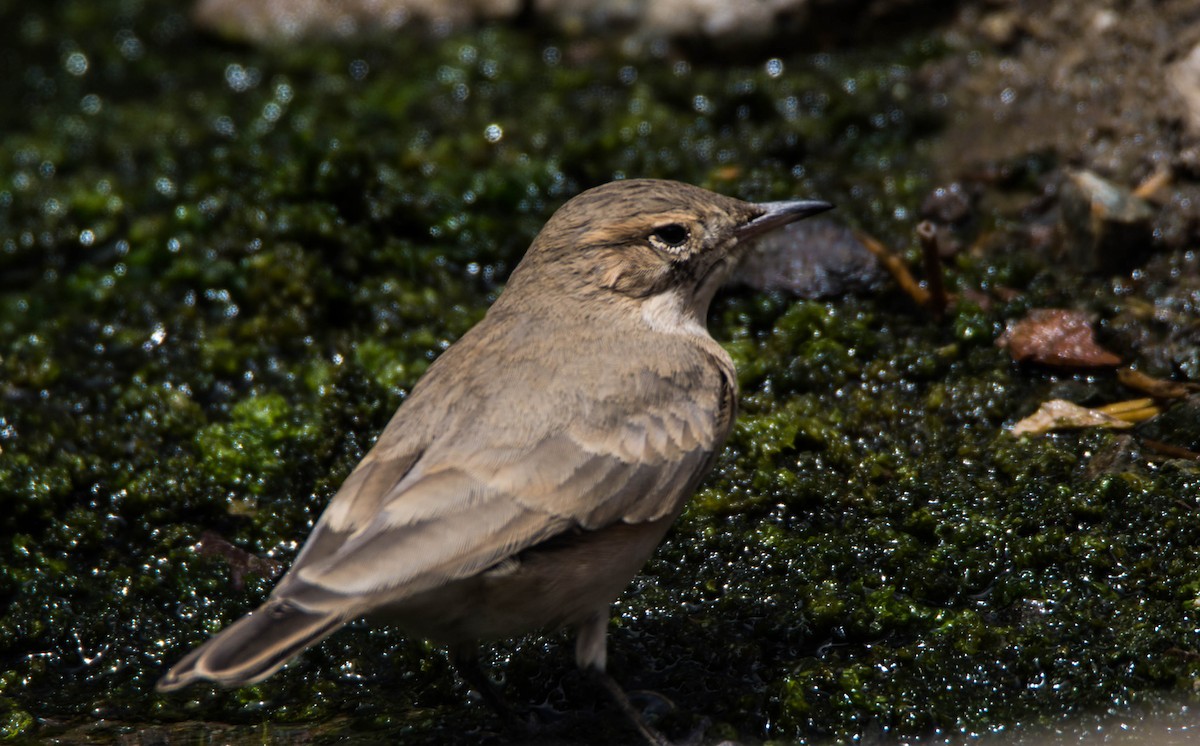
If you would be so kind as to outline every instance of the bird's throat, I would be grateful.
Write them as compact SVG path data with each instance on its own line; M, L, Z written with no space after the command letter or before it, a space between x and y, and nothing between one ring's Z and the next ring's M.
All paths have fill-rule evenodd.
M653 330L662 333L709 337L706 320L711 293L707 297L699 298L692 293L690 288L676 287L651 296L641 302L641 319Z

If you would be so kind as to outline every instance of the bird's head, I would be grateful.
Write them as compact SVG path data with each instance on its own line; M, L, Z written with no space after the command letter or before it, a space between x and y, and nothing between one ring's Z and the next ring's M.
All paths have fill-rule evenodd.
M702 320L713 295L757 235L833 207L829 203L810 200L750 203L679 182L648 179L615 181L581 193L564 204L544 226L510 280L507 293L526 293L536 277L536 287L576 297L618 296L625 299L669 305Z

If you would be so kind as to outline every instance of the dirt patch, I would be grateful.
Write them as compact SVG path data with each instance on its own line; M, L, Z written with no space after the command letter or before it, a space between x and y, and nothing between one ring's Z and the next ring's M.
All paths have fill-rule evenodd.
M1167 245L1178 246L1195 240L1200 160L1200 127L1190 125L1200 101L1186 94L1193 76L1187 62L1200 41L1200 6L1191 0L1108 2L1065 0L1056 2L984 2L965 4L945 35L949 44L961 52L930 66L924 73L931 88L945 92L955 113L935 147L934 162L945 179L1003 175L1031 157L1043 159L1055 175L1065 166L1086 167L1119 184L1131 187L1157 174L1166 174L1165 187L1151 196L1164 208L1159 220L1160 237Z

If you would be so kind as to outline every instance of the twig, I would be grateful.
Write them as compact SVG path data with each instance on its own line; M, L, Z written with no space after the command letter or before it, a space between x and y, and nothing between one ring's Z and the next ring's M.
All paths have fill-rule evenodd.
M933 314L936 320L941 321L944 317L948 302L942 275L943 270L939 250L937 228L931 221L925 220L916 226L916 234L921 243L924 263L924 267L929 293L928 307Z
M1195 452L1185 448L1171 444L1151 439L1142 439L1142 443L1150 449L1162 455L1188 460L1200 461L1200 453Z
M855 235L862 244L879 260L900 286L902 290L906 293L920 306L927 307L930 301L930 294L914 277L908 269L902 258L874 238L860 231L855 231Z

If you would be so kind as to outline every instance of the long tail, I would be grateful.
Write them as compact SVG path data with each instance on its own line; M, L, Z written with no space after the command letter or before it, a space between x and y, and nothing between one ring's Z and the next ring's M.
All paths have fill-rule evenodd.
M345 623L344 617L330 613L309 611L285 600L271 600L225 629L194 650L168 671L155 685L159 692L173 691L201 680L209 680L228 687L251 684L268 677L296 655L338 629Z

